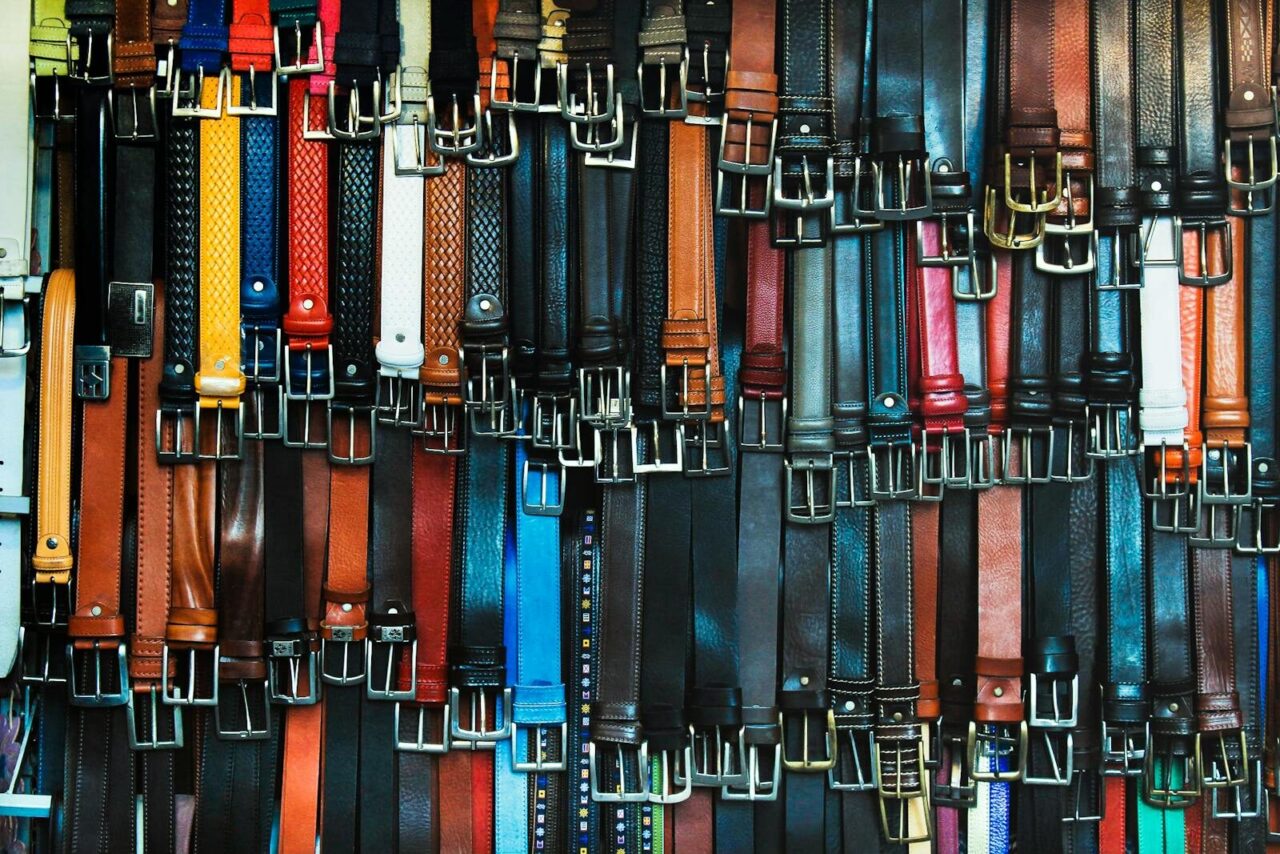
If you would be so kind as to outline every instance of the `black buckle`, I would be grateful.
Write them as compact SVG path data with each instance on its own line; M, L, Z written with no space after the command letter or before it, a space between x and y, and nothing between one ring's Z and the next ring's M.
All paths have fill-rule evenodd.
M1242 728L1229 732L1197 733L1195 737L1195 751L1203 788L1211 790L1248 785L1250 758L1245 734ZM1211 749L1205 751L1206 742Z
M1060 729L1047 729L1035 728L1029 736L1027 769L1022 782L1026 785L1055 786L1062 787L1069 786L1073 778L1074 768L1074 738L1071 731ZM1040 764L1036 759L1042 750L1048 761L1047 773L1041 774L1038 770Z
M100 345L75 345L74 353L75 396L83 400L106 400L110 393L110 363L111 355L109 347Z
M522 513L533 516L559 516L563 512L567 490L567 481L565 469L556 462L530 459L524 459L521 475L521 499ZM536 471L537 487L534 491L530 492L530 474Z
M126 644L118 640L108 641L94 639L88 648L77 648L75 640L67 643L68 701L73 706L93 708L105 708L125 705L128 701L129 685L127 666ZM86 659L91 659L92 681L91 691L78 675L89 663ZM113 658L115 662L108 661L106 679L104 679L104 657ZM114 684L109 684L112 670L117 674Z
M707 726L689 725L691 754L688 764L689 774L693 786L740 787L749 785L744 727L739 725L726 728L719 725Z
M464 405L462 399L430 393L423 393L422 418L419 424L411 429L413 433L422 437L422 447L425 452L457 456L466 454L466 432L463 415Z
M1095 458L1088 453L1090 437L1087 427L1087 408L1084 419L1068 418L1057 421L1051 426L1055 437L1061 433L1066 433L1063 441L1055 440L1050 459L1050 476L1053 482L1066 483L1075 483L1090 480L1093 476L1095 465Z
M1252 132L1248 132L1246 139L1233 139L1230 135L1223 139L1223 160L1226 182L1230 190L1245 194L1244 206L1228 204L1228 212L1235 216L1255 216L1270 213L1275 207L1274 187L1280 175L1280 161L1277 157L1277 137L1273 127L1268 129L1266 139L1262 141L1269 151L1269 165L1266 171L1266 177L1259 179L1256 160L1256 141ZM1233 179L1233 170L1236 164L1235 149L1242 146L1245 150L1245 180ZM1255 194L1261 197L1260 203L1255 204Z
M140 91L141 87L130 87L117 95L117 89L109 89L107 97L115 138L120 141L135 142L155 140L158 136L157 86L151 85L142 90L145 94L145 101ZM117 96L122 99L127 98L130 104L131 123L122 122L123 111L116 105Z
M409 613L392 613L382 618L385 622L370 622L365 642L366 677L365 681L366 695L370 700L411 701L416 697L416 680L418 647L413 614ZM408 672L413 675L408 688L402 689L397 688L402 667L405 663L407 645ZM379 650L385 648L385 667L379 668ZM376 684L375 673L380 670L382 677L381 684Z
M968 809L976 805L977 791L970 764L967 746L967 726L957 727L940 719L938 723L939 737L939 756L938 767L941 774L933 779L932 800L935 806L959 809Z
M193 403L184 405L162 404L156 411L156 452L158 462L166 464L191 463L197 461L196 428L196 405ZM166 422L172 422L172 430L165 430ZM191 438L190 444L184 440L188 434ZM172 445L168 440L167 436L172 436Z
M1109 724L1103 719L1102 726L1102 741L1101 756L1103 764L1102 771L1103 776L1140 776L1143 772L1143 767L1148 750L1148 729L1142 724Z
M283 59L281 48L280 27L273 28L273 42L275 62L275 74L284 77L294 74L304 74L323 73L325 69L324 41L321 21L317 18L310 27L311 37L308 45L304 45L303 27L298 21L293 24L294 38L293 62L287 64ZM308 46L316 51L316 61L306 62Z
M396 700L394 707L394 728L396 735L395 750L403 752L426 753L436 755L447 753L449 749L449 735L452 717L450 705L446 703L439 707L418 703L412 704L417 714L417 720L413 738L406 740L403 736L403 730L401 722L401 709L406 704ZM440 712L440 726L434 730L439 733L438 740L432 741L429 735L428 716L438 708Z
M791 154L775 155L773 166L773 204L777 226L774 231L773 241L776 246L795 248L821 246L826 242L825 227L831 215L824 215L817 219L819 226L815 235L805 228L805 215L816 215L834 207L835 193L834 158L829 153L825 159L825 172L818 176L810 169L809 154L799 154L800 170L798 178L800 185L798 195L788 195L788 189L798 176L784 174L784 162ZM793 222L794 232L789 231L783 226L789 218Z
M243 458L245 416L243 408L239 404L239 398L235 398L235 406L226 405L222 397L216 397L212 406L205 406L198 403L195 412L195 435L194 439L197 459L207 461L218 461L239 460ZM204 424L209 419L213 419L213 431L214 439L212 452L206 452L202 436L206 431ZM224 435L228 436L231 441L224 441Z
M1088 425L1088 439L1085 452L1090 458L1106 460L1120 459L1136 454L1139 448L1139 437L1132 427L1136 422L1132 404L1111 402L1086 403L1085 421Z
M981 723L970 721L967 739L968 760L973 780L980 782L1014 782L1022 780L1025 776L1028 751L1029 734L1026 722L1010 723ZM987 759L993 767L982 768L979 759ZM1001 764L1012 767L1000 768Z
M1199 219L1188 223L1182 216L1174 216L1174 223L1179 235L1191 230L1197 231L1199 238L1198 245L1200 274L1194 276L1186 271L1183 242L1180 238L1174 242L1175 256L1181 284L1208 287L1220 285L1230 281L1233 275L1232 231L1233 227L1229 218ZM1222 244L1223 250L1224 270L1217 274L1210 275L1208 263L1208 244L1207 237L1210 230L1224 231Z
M579 368L577 373L578 397L577 411L579 421L594 426L624 426L630 424L632 416L631 410L630 371L623 366L595 366Z
M1151 805L1166 809L1181 809L1191 806L1202 794L1202 782L1193 740L1189 736L1159 732L1148 727L1148 744L1143 765L1143 797Z
M784 396L776 398L768 398L761 391L754 401L756 417L748 430L746 399L741 393L738 398L737 411L738 444L741 451L770 452L782 452L785 447L785 430L788 408L788 398Z
M479 89L473 93L470 113L465 115L457 93L451 93L448 115L449 121L447 126L441 125L435 99L430 81L427 83L427 123L426 134L429 148L441 156L463 157L479 150L484 144L483 124L481 120L482 110Z
M874 742L874 772L882 830L888 842L898 844L926 842L932 838L932 810L929 800L930 790L923 739L917 730L913 737L876 738ZM923 827L913 834L911 827L913 819L923 819Z
M35 624L41 628L23 626L19 627L19 642L21 682L25 685L37 685L66 684L68 680L67 672L54 662L61 663L65 668L66 656L53 654L56 648L60 653L65 643L62 632L50 631L54 626L43 626ZM28 637L29 632L38 636L40 642L29 642Z
M229 693L233 698L238 696L240 702L235 704L238 708L239 723L229 714L224 714L223 705L220 701L214 708L215 730L218 738L237 741L270 739L272 732L272 714L269 687L266 679L239 679L235 681L236 689ZM254 707L259 707L259 718L255 719ZM251 702L251 694L255 695Z
M339 465L371 465L376 454L377 413L375 405L335 400L329 400L326 410L326 441L329 462ZM341 420L346 422L345 448L338 437L341 431L334 430L335 413L346 416ZM366 453L359 453L357 440L362 433L368 436ZM361 424L365 425L365 430L358 429Z
M910 442L873 441L867 447L865 452L868 461L869 493L873 501L906 500L916 497L916 479L912 470L914 463L914 444Z
M320 695L319 666L319 653L313 638L307 635L297 635L269 637L267 643L268 689L270 702L285 705L311 705L318 702ZM306 687L306 693L299 692L301 687ZM306 681L303 685L304 667Z
M762 160L758 163L752 158L754 121L753 115L749 112L744 124L744 158L740 161L727 159L725 151L730 119L727 112L722 116L716 179L716 213L720 215L753 219L766 219L771 209L774 185L774 154L778 123L776 118L771 121L770 139ZM752 178L764 178L764 184L761 203L757 208L750 205L750 187ZM737 204L732 203L736 197Z
M871 162L875 184L875 219L882 222L921 220L933 214L933 198L928 155L923 152L900 152L895 154L874 156ZM885 169L887 160L896 160L896 169ZM886 173L892 189L886 193Z
M668 63L665 57L661 57L657 62L647 62L642 58L637 65L637 77L640 94L640 112L649 117L675 119L687 116L689 99L688 90L689 51L686 44L678 69L678 91L668 85ZM652 75L646 77L646 69L657 71L657 79L652 81ZM671 106L673 91L675 95L676 106Z
M1244 554L1266 555L1280 553L1280 503L1274 498L1255 497L1252 503L1235 507L1235 519L1233 524L1236 534L1235 548L1237 552ZM1265 538L1269 535L1273 538L1269 541Z
M801 773L820 773L827 772L835 766L837 755L834 711L829 709L807 709L783 710L779 712L779 726L781 730L781 740L779 746L782 765L789 771ZM819 725L824 726L824 740L825 748L822 755L816 757L811 753L810 740L811 718L825 718ZM788 752L788 718L800 717L801 730L800 735L801 751L798 759Z
M1212 445L1205 443L1202 449L1202 466L1198 485L1200 502L1205 505L1239 505L1251 503L1253 499L1252 484L1252 443L1235 444L1224 441Z
M678 747L655 751L645 741L644 748L651 764L649 770L649 788L648 799L650 803L669 805L680 803L688 799L692 793L692 779L690 771L693 759L690 743L684 739ZM651 763L656 760L660 770L655 773Z
M787 521L802 524L826 524L834 520L837 503L836 476L834 469L834 458L832 454L793 454L786 459L785 504ZM802 503L796 504L794 496L796 491L797 477L803 477Z
M649 760L646 744L633 745L618 743L603 743L612 748L612 758L607 767L600 764L596 741L589 741L587 745L590 793L593 801L611 803L642 803L650 801Z
M1036 249L1036 268L1046 274L1064 276L1080 275L1093 272L1096 268L1098 237L1094 224L1094 176L1090 173L1085 176L1088 202L1088 216L1082 220L1077 217L1074 208L1073 180L1069 169L1063 173L1062 185L1067 210L1065 223L1058 223L1046 218L1044 239Z
M525 724L513 722L511 733L511 750L513 771L529 773L548 773L565 771L567 767L567 754L568 734L567 723L552 724L540 723ZM555 753L551 753L551 745L550 734L557 725L560 735L558 746ZM520 759L521 755L527 757L531 750L534 755L533 759ZM526 733L523 746L519 737L522 732Z
M745 765L746 769L746 787L725 786L721 790L721 796L724 800L735 801L763 802L776 801L781 787L782 771L781 761L782 755L782 748L780 744L771 745L751 743L747 745ZM771 750L773 757L772 762L761 763L760 752L766 749ZM772 769L766 777L762 770L768 767Z
M1101 276L1095 277L1095 288L1100 291L1141 289L1145 283L1145 270L1146 266L1140 229L1135 226L1113 228L1115 234L1110 236L1110 252L1111 258L1110 277L1104 280ZM1136 276L1131 278L1121 275L1124 270L1136 271ZM1100 255L1100 237L1096 237L1095 252Z
M449 733L451 749L495 749L497 742L510 738L512 727L511 688L502 688L500 694L494 694L496 688L482 686L450 687L450 706L453 711L450 722ZM490 700L494 703L494 720L491 726L489 715ZM467 704L462 703L462 691L466 692Z
M1055 432L1052 425L1014 425L1005 429L1001 469L1003 483L1012 485L1045 484L1053 482L1053 465L1055 445ZM1018 450L1016 462L1014 458L1015 440ZM1037 460L1043 460L1038 466Z
M364 656L365 645L362 639L356 638L357 626L331 626L321 623L319 675L321 680L326 683L341 686L353 685L366 681L367 662ZM341 670L332 670L330 664L331 660L336 661L338 657L330 652L331 646L342 645ZM353 665L351 652L353 648L358 650L358 661Z
M166 642L162 648L161 673L162 702L169 705L203 707L216 707L219 699L219 685L220 655L219 647L206 648L188 647L184 650L186 656L175 656L175 678L170 682L170 645ZM199 693L199 681L207 674L210 693L204 696ZM203 655L209 658L207 669L200 667L200 659Z
M184 746L185 740L181 707L161 703L159 685L151 681L142 687L130 690L126 706L130 748L135 751L150 750L177 750ZM168 736L161 733L162 712L167 712L171 721ZM144 717L139 711L140 704L136 695L145 693L149 702L140 705L148 711Z

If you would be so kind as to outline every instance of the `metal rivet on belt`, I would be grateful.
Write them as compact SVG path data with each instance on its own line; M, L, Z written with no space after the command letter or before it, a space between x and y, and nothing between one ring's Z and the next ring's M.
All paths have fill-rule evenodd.
M346 367L346 372L348 376L355 376L358 370L357 365L353 363L349 363Z
M341 609L345 612L349 612L353 609L351 603L342 603Z
M896 722L901 722L903 719L903 713L899 711L900 712L896 712L892 715L892 719Z
M91 608L91 615L95 617L101 616L102 612L101 606L96 605Z
M314 301L310 299L305 299L302 304L302 307L306 310L311 310L314 306Z
M252 284L252 289L256 292L261 292L265 287L265 283L261 280L254 280Z
M810 681L809 677L805 676L801 676L799 680L800 684L804 686L808 685Z
M46 541L46 547L52 549L57 547L58 543L58 539L55 537L49 537Z
M1004 693L1004 689L1002 687L998 686L993 689L993 695L996 697L1002 697Z
M851 700L847 700L844 705L845 711L853 711L855 707L855 703Z

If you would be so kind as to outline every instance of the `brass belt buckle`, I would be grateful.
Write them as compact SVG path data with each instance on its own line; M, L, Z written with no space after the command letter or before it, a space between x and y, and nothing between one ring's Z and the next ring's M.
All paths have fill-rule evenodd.
M1148 745L1143 764L1143 795L1147 802L1165 809L1181 809L1192 805L1202 794L1202 783L1193 739L1189 734L1165 733L1149 724L1147 733Z
M967 741L967 748L972 777L975 781L992 783L1021 781L1025 776L1028 751L1029 732L1026 721L1014 723L980 723L970 720Z
M834 767L837 759L835 718L832 709L804 708L779 711L780 747L782 765L789 771L803 773L824 773ZM800 749L798 757L788 748L788 719L794 720L795 716L800 718ZM821 753L815 756L811 748L811 719L816 719L822 728L824 746Z
M903 733L885 737L877 734L874 743L874 771L882 829L888 842L901 844L925 842L931 839L933 826L929 779L925 763L924 741L917 726L903 728ZM912 831L914 817L917 829Z

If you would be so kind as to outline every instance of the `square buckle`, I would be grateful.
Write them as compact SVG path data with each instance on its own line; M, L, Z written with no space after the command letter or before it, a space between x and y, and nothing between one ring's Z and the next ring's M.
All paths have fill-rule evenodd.
M1256 756L1252 761L1253 770L1249 777L1249 781L1241 785L1230 786L1231 800L1230 804L1223 804L1226 789L1218 788L1210 788L1211 813L1214 819L1237 821L1258 818L1264 815L1266 807L1266 796L1264 792L1262 759Z
M66 684L69 680L68 672L64 669L67 661L66 656L54 654L55 646L63 644L63 632L54 630L60 626L65 626L65 618L62 624L44 623L37 623L29 629L25 625L19 628L20 671L22 684L43 686L55 684ZM38 636L38 642L31 642L28 637L29 632ZM54 585L65 589L66 585Z
M565 771L567 767L567 754L568 734L567 723L562 722L558 726L560 734L559 742L555 753L551 753L551 727L557 725L544 723L530 724L513 723L511 733L511 750L513 770L526 773L548 773ZM533 759L518 759L519 756L528 756L531 749L534 755ZM523 746L520 739L521 732L525 733Z
M406 371L394 368L384 368L379 371L376 398L377 422L393 427L415 427L422 421L422 411L423 393L416 368Z
M274 117L278 115L278 74L273 70L263 75L268 82L269 97L261 104L258 99L258 81L255 65L250 65L248 72L248 104L233 104L233 87L240 84L236 73L228 68L225 72L228 76L228 84L226 88L225 113L230 116L245 117Z
M596 741L587 742L590 793L593 801L605 803L644 803L650 801L649 759L647 744L632 745L615 742L603 744L613 748L611 758L607 766L600 763Z
M245 417L244 410L237 397L234 407L225 403L223 398L219 397L209 406L198 404L195 411L195 435L194 439L197 459L207 461L216 461L239 460L243 458ZM211 453L206 451L202 437L207 431L206 420L213 419L213 449ZM224 443L224 434L229 438Z
M1070 804L1070 810L1062 816L1062 823L1094 823L1102 821L1105 816L1105 799L1101 776L1094 769L1076 767L1071 776L1067 799Z
M1074 772L1074 738L1071 730L1057 729L1038 729L1034 729L1034 740L1029 742L1027 769L1022 782L1026 785L1068 787L1071 783ZM1049 766L1044 774L1038 772L1039 764L1037 757L1042 753L1047 759Z
M195 403L184 405L162 404L156 411L155 439L157 460L165 464L191 463L196 461L198 448L196 435L197 408ZM166 426L171 423L173 428L166 431ZM188 435L192 438L189 444L185 439ZM171 445L168 437L172 437Z
M330 400L326 408L326 424L328 459L334 465L371 465L375 459L377 428L376 410L374 405ZM341 431L335 429L335 413L339 414L337 423L341 424L345 421L345 446L339 438ZM361 435L367 435L366 451L362 454L357 450L361 444L358 440ZM363 423L364 429L359 428Z
M423 452L459 456L466 453L466 433L464 417L464 403L459 396L428 392L424 390L421 422L410 431L422 437Z
M782 765L789 771L801 773L825 773L834 767L837 759L836 734L834 711L829 709L799 709L790 711L784 710L779 712L779 725L781 736L779 747ZM798 758L788 751L788 718L793 718L800 717L800 739L801 749ZM823 731L824 749L821 755L814 756L810 745L811 718L819 718Z
M394 728L396 735L395 750L401 752L423 753L437 755L447 753L449 749L449 733L452 719L450 705L447 703L439 707L418 703L412 704L416 711L417 719L413 739L404 739L401 721L401 710L405 703L396 700L394 707ZM432 712L437 710L440 712L440 724L438 728L429 727L428 718ZM439 733L438 740L432 741L429 732L433 729Z
M644 745L646 754L651 762L657 761L660 770L649 769L648 801L653 804L672 805L686 801L692 794L691 770L692 760L691 744L686 739L677 747L655 751L646 741Z
M916 494L913 453L914 445L909 441L872 441L866 448L865 453L868 461L869 493L872 501L903 500L914 498Z
M105 36L106 50L100 53L94 50L95 34L91 28L83 37L74 37L69 30L66 39L66 48L68 77L86 85L111 85L114 81L114 36L109 29Z
M282 335L278 326L273 321L268 325L252 322L242 322L240 331L241 343L241 369L249 384L279 384L282 380Z
M272 712L267 679L237 679L235 683L235 689L228 693L234 698L238 697L239 703L232 703L236 710L234 715L219 701L214 708L215 731L218 738L235 741L264 740L272 737Z
M754 114L749 112L745 121L741 123L744 129L744 155L742 160L730 160L726 154L726 142L729 131L730 117L727 111L722 117L716 176L716 211L718 215L751 219L763 219L768 217L772 205L775 150L778 122L776 118L771 121L770 138L762 159L758 162L751 156L755 146L752 141L755 124ZM752 187L764 178L760 204L751 205Z
M634 438L630 427L618 426L592 428L594 453L593 464L595 480L599 484L612 485L633 482L636 476L635 466L637 461L633 454ZM622 438L625 433L627 440Z
M639 107L643 115L657 118L678 119L688 115L689 94L688 89L688 75L690 59L688 45L683 48L683 56L678 66L676 81L679 89L668 86L668 63L665 57L656 62L646 62L643 57L637 64L637 77L640 94ZM652 72L656 68L656 81ZM647 68L651 73L646 74Z
M1029 731L1026 722L1010 723L981 723L970 721L967 738L967 749L972 776L975 781L992 783L1021 781L1025 776L1028 750ZM979 759L988 759L992 767L982 768Z
M168 705L161 702L159 686L152 681L140 688L136 687L129 691L126 708L130 748L135 751L164 750L180 750L185 743L181 706ZM169 717L170 724L166 734L162 733L162 717ZM137 694L146 694L147 702L140 704ZM146 709L145 715L140 712L140 707Z
M411 679L408 689L398 688L400 674L407 662L409 674L417 674L418 644L412 612L387 615L384 620L393 621L381 624L371 623L365 642L366 677L365 681L366 697L371 700L402 701L412 701L416 695L416 687ZM380 649L385 649L385 667L378 667ZM381 671L381 684L376 684L375 673Z
M1230 443L1224 440L1218 443L1202 445L1201 470L1198 482L1199 500L1203 505L1241 505L1251 503L1253 499L1252 484L1252 446L1250 442Z
M1241 728L1231 732L1197 733L1195 737L1195 751L1203 788L1211 790L1246 786L1249 782L1249 770L1250 760L1245 733ZM1206 742L1210 749L1205 751Z
M286 705L312 705L318 702L320 695L319 666L319 653L314 644L314 638L305 634L294 634L267 637L268 690L270 703ZM306 694L299 690L306 687Z
M898 222L924 219L933 214L933 199L929 157L923 152L900 152L895 155L874 157L871 162L875 184L875 219L882 222ZM896 160L896 169L885 170L886 160ZM890 187L886 193L886 182Z
M1094 474L1095 458L1088 453L1089 432L1085 427L1088 412L1086 403L1084 418L1074 418L1064 415L1051 426L1055 438L1049 462L1051 481L1061 483L1076 483L1090 480ZM1060 441L1057 436L1064 433L1065 437Z
M74 365L75 395L80 400L107 400L110 393L110 363L111 355L110 348L104 345L75 345L74 350Z
M669 382L668 366L665 361L660 367L660 383L662 390L662 418L682 421L709 420L712 414L712 379L709 353L700 364L691 364L688 357L682 357L679 367L680 372L678 387L673 387ZM691 374L695 371L701 371L701 389L703 400L702 406L695 405L691 407L690 402L694 389L691 383Z
M870 496L869 458L864 450L851 449L846 451L837 451L834 456L834 462L838 465L836 503L836 508L870 508L876 506L876 500Z
M483 142L481 149L464 155L467 165L480 168L493 168L510 166L518 159L520 150L517 127L510 113L505 111L497 111L506 129L506 133L499 133L494 131L495 111L491 108L483 111L481 117Z
M1079 695L1079 675L1073 673L1069 680L1053 676L1046 676L1043 680L1036 672L1031 672L1029 676L1028 721L1030 728L1061 731L1076 728L1078 721ZM1047 697L1052 710L1046 714L1042 714L1041 706ZM1042 684L1046 691L1039 691Z
M347 121L344 126L339 120L337 81L332 79L328 81L326 94L327 106L326 121L329 135L334 139L346 142L374 140L380 136L382 124L382 84L380 77L368 82L369 96L365 101L370 111L366 114L362 105L361 84L353 80L345 92Z
M697 726L689 724L689 756L687 765L692 786L743 787L749 785L744 727L739 725L726 728L719 725Z
M66 646L68 681L67 701L73 706L89 708L105 708L127 705L130 689L127 667L126 645L122 642L94 639L88 648L77 648L75 640L70 642ZM92 671L92 685L85 685L81 676L82 668ZM104 657L115 661L107 661L106 672L104 676ZM113 671L115 675L114 685L110 677Z
M637 475L646 474L683 472L685 468L685 450L687 426L681 422L669 422L653 419L631 424L631 446L634 471ZM647 443L641 439L646 432L649 436ZM664 433L669 433L671 440L664 440Z
M194 77L187 86L183 85L183 72L176 64L172 70L173 84L171 115L175 118L206 120L214 120L222 118L224 105L230 96L228 92L230 77L230 69L224 66L219 72L213 107L205 107L202 103L205 74L203 66L198 68Z
M1015 485L1032 484L1044 484L1053 482L1053 465L1055 445L1055 431L1051 425L1016 425L1005 428L1002 461L1002 483Z
M1066 170L1061 178L1066 205L1065 222L1056 222L1050 218L1046 218L1044 239L1036 249L1036 266L1039 271L1052 275L1067 276L1087 274L1096 269L1098 238L1094 222L1094 178L1091 172L1085 175L1088 210L1087 216L1082 219L1077 218L1071 170Z
M862 792L875 791L878 785L876 780L875 755L878 748L875 743L873 729L869 726L857 726L841 727L837 725L836 737L837 761L828 772L828 787L837 791Z
M844 175L838 176L835 191L835 202L831 207L828 219L828 227L832 234L862 234L882 230L886 224L876 218L878 182L872 156L861 153L854 155L852 161L852 179L847 189L840 185ZM863 182L868 171L864 166L864 162L871 166L871 180Z
M411 114L408 122L401 121L391 125L390 132L395 175L432 177L444 174L446 168L444 160L434 152L427 141L427 127L421 122L417 113ZM412 141L412 160L406 160L404 152L406 145L401 141L402 131L408 131ZM431 162L434 154L435 160Z
M683 472L686 477L693 478L724 476L729 474L731 466L730 452L726 439L727 421L695 421L684 425L683 436L686 447L683 456L684 465Z
M574 446L574 426L578 419L577 401L571 394L539 391L533 394L531 424L531 439L533 447L550 451L571 450Z
M153 85L142 90L145 94L145 99L140 92L141 87L132 87L120 92L115 89L108 90L107 97L115 138L120 141L137 142L157 139L158 135L157 87ZM127 124L121 120L124 113L117 104L117 98L122 100L127 98L129 102L131 122Z
M469 416L470 429L477 435L503 437L512 435L517 430L516 405L516 385L514 376L510 373L509 350L504 344L464 345L461 351L463 370L463 405ZM491 366L490 361L497 361L496 366ZM478 371L473 368L473 364L478 364Z
M834 456L830 454L792 454L784 462L786 470L785 495L786 521L801 524L826 524L834 521L837 502L837 478L834 469ZM797 478L802 478L802 500L798 505L795 499Z
M161 678L162 701L167 705L205 707L216 707L219 699L219 684L220 652L217 644L211 648L186 647L186 656L174 656L174 680L170 682L170 645L166 642L162 647ZM210 693L206 695L199 694L201 677L206 675L208 679ZM200 667L201 657L208 657L207 667Z
M309 45L304 45L303 28L300 22L295 21L293 28L294 34L293 62L284 61L281 49L280 27L273 28L273 43L275 62L275 73L283 78L295 74L319 74L324 72L326 62L322 24L318 18L310 27L311 35ZM307 61L307 57L313 51L315 55L314 61Z
M440 156L461 157L479 150L484 143L483 126L480 119L482 112L480 95L478 87L472 96L469 113L465 114L457 92L450 94L447 126L441 123L430 81L427 83L427 141L430 149Z
M512 731L511 688L502 688L500 694L494 694L496 688L481 686L450 687L450 705L454 712L450 721L449 733L451 749L488 750L495 749L497 742L508 739ZM489 707L491 702L495 705L492 723L489 714ZM462 703L462 691L467 694L467 704Z
M329 684L341 686L354 685L366 681L367 662L364 655L365 647L364 639L355 638L356 628L351 626L329 626L321 623L319 676L322 681ZM340 645L342 650L340 671L331 668L331 662L339 660L331 648ZM352 648L358 650L357 662L352 662Z
M631 407L630 372L623 366L601 366L578 368L578 417L581 422L594 426L625 426L630 424L632 416Z
M1148 750L1148 743L1149 732L1145 726L1136 724L1109 724L1103 719L1102 726L1102 776L1140 776L1143 772L1143 767Z
M780 782L782 778L782 749L780 743L775 745L751 743L747 745L746 760L746 783L744 787L725 786L721 790L722 799L732 801L765 802L777 801L781 787ZM765 748L772 751L773 758L771 763L761 763L760 754ZM761 770L768 767L772 769L767 777Z
M1139 453L1139 438L1132 428L1136 421L1132 404L1104 401L1095 403L1087 403L1085 409L1085 421L1089 426L1085 454L1093 459L1112 460L1121 459Z
M784 174L784 163L791 154L780 154L773 158L773 204L775 217L774 246L797 248L822 246L826 241L825 231L831 217L827 211L835 206L834 157L828 154L825 159L825 171L817 176L810 167L808 154L799 154L800 175ZM788 190L798 180L800 185L798 195L789 195ZM814 216L815 227L806 227L806 216ZM789 220L795 231L788 230L786 225Z
M779 453L785 450L785 431L789 400L786 396L767 398L762 390L753 402L757 406L751 407L756 417L749 424L746 400L742 394L738 395L737 414L738 440L740 450L748 452Z
M725 49L722 75L718 82L713 80L712 73L713 67L710 42L704 40L701 53L701 77L697 77L698 64L690 64L693 74L688 74L686 78L684 98L690 102L706 104L705 115L685 115L684 123L711 126L719 123L718 109L722 109L727 87L727 75L730 63L729 50Z
M1202 784L1194 742L1190 737L1153 731L1148 727L1148 745L1143 764L1143 797L1149 804L1166 809L1181 809L1191 806L1202 794Z
M917 477L915 501L941 501L945 488L968 489L972 486L971 472L970 431L965 426L956 431L947 426L932 427L921 427L918 443L914 445L913 452L915 459L913 464Z
M1233 524L1236 534L1235 550L1243 554L1267 555L1280 553L1280 505L1275 498L1266 498L1256 497L1250 504L1236 506L1235 511L1235 519ZM1268 535L1273 539L1267 540Z
M613 123L622 106L621 93L616 92L614 82L614 65L608 62L605 67L605 90L603 98L600 97L590 63L584 64L584 89L581 99L570 83L570 70L568 62L562 61L556 63L558 109L563 119L572 124L585 125Z
M542 106L542 65L536 50L532 59L525 59L524 64L532 64L532 98L527 100L520 100L518 93L521 89L521 69L522 63L520 54L516 53L509 57L504 58L494 54L491 58L489 81L489 104L492 109L508 111L538 113ZM504 100L499 97L497 83L499 61L506 61L508 69L508 86L509 98Z
M1274 131L1268 132L1265 141L1256 141L1253 132L1248 132L1245 139L1234 139L1228 135L1223 141L1223 160L1228 188L1244 195L1244 206L1229 204L1228 213L1235 216L1255 216L1270 213L1275 207L1274 187L1280 175L1280 162L1277 157L1277 137ZM1259 179L1256 160L1256 146L1260 142L1269 150L1266 177ZM1245 148L1245 180L1237 180L1232 177L1237 163L1236 154L1239 147ZM1261 196L1260 201L1255 205L1255 196Z
M557 462L529 459L525 459L522 467L520 492L522 512L531 516L560 516L563 512L567 490L567 480L564 469ZM530 492L530 474L536 471L537 489Z
M1229 218L1197 219L1188 223L1182 216L1174 216L1175 232L1180 235L1188 231L1193 231L1198 234L1198 249L1199 275L1187 272L1183 241L1177 238L1174 243L1175 257L1178 269L1180 284L1204 287L1213 287L1230 281L1233 275L1233 254L1231 250L1233 228ZM1223 270L1216 274L1209 273L1208 242L1208 235L1211 230L1223 232L1222 244Z

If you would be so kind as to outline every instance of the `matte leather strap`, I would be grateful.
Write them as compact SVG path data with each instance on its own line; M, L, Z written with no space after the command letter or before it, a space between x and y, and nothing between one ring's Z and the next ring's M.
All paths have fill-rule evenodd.
M1234 192L1231 207L1233 213L1248 215L1264 215L1274 207L1275 159L1270 157L1269 142L1274 136L1274 104L1271 92L1267 56L1270 51L1270 32L1264 12L1274 17L1274 9L1258 0L1228 4L1226 12L1227 92L1224 120L1227 138L1224 142L1225 167L1229 184ZM1261 155L1262 163L1256 164L1257 155ZM1240 171L1232 175L1234 166Z
M45 293L42 323L39 410L39 448L37 476L37 531L31 561L35 576L37 602L43 585L51 585L48 611L37 605L37 621L55 624L65 623L69 613L71 573L74 563L71 547L72 346L76 298L73 271L59 270L51 274Z

